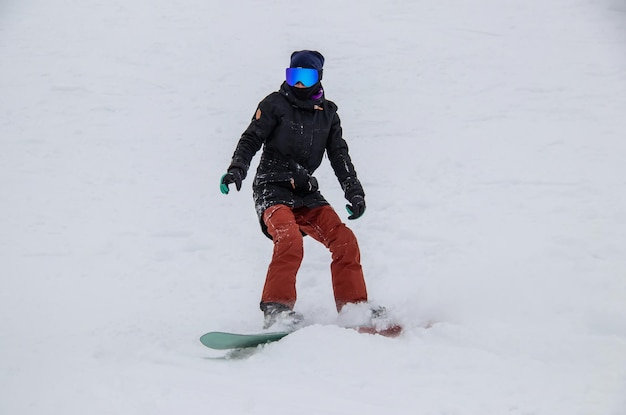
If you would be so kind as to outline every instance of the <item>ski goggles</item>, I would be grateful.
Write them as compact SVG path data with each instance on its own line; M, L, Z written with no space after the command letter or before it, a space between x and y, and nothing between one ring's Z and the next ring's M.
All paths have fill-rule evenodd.
M296 67L298 68L286 68L286 81L290 86L294 86L300 81L305 87L310 87L316 84L321 78L321 72L316 69Z

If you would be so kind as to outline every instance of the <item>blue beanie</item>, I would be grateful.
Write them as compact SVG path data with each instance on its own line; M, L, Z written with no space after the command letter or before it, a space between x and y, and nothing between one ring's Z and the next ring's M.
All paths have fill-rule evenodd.
M296 51L292 53L291 57L290 68L299 67L316 69L320 72L323 68L324 62L324 58L321 53L316 51L304 50L302 51Z

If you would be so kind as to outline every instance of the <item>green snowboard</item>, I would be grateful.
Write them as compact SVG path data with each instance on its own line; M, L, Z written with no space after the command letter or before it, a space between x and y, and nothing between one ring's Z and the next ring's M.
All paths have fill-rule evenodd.
M210 332L201 336L200 340L203 345L210 348L220 350L236 349L251 348L263 344L277 341L291 333L289 332L274 332L251 334L241 334L221 332Z

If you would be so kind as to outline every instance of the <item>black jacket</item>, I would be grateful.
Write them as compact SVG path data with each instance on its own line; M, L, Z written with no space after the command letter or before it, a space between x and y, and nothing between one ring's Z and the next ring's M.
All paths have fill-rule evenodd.
M347 199L364 193L349 155L347 143L342 137L341 123L337 111L337 106L322 95L318 100L300 100L294 94L292 88L286 82L281 85L280 90L271 94L261 101L251 123L242 135L235 150L230 167L237 167L242 169L246 175L253 157L263 145L263 150L253 185L255 205L264 233L269 236L262 220L263 213L268 207L278 204L284 204L293 208L304 207L316 207L328 204L317 188L317 181L312 175L320 165L325 152L326 153Z

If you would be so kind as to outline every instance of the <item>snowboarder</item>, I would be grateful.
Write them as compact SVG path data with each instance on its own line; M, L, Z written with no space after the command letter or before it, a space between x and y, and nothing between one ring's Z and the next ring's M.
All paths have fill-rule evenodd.
M246 176L253 156L263 147L261 158L253 183L255 206L262 230L274 243L273 255L267 273L260 305L265 317L264 328L268 328L277 322L294 327L302 320L302 316L293 310L296 300L296 275L303 258L303 235L308 235L325 245L332 253L331 274L336 307L339 312L347 304L367 302L368 298L361 264L359 247L355 236L321 194L313 174L326 154L349 203L346 207L351 221L360 218L366 210L365 195L350 157L335 103L325 98L321 82L323 71L324 57L317 51L305 50L292 53L289 67L286 71L286 79L277 92L273 92L260 102L250 123L239 140L226 173L220 178L221 193L228 194L230 183L239 191ZM378 308L373 314L380 314L385 308Z

